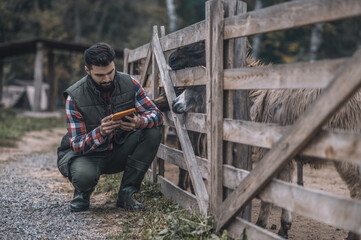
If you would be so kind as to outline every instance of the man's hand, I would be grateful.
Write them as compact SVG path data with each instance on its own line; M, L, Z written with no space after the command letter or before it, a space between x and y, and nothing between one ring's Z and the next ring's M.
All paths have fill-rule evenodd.
M126 131L130 131L136 128L140 128L140 119L136 114L132 117L128 116L125 116L125 118L130 121L128 122L120 120L114 121L112 119L113 115L110 115L102 119L100 127L100 133L102 137L104 137L111 133L117 128L119 127L121 129Z
M116 128L120 127L121 123L121 120L116 121L112 121L113 114L110 115L102 119L100 127L100 133L102 137L104 137L113 132Z
M121 126L120 124L120 129L127 131L130 131L136 128L139 128L140 126L140 118L136 115L132 116L134 117L127 116L123 117L129 121L130 122L120 120Z

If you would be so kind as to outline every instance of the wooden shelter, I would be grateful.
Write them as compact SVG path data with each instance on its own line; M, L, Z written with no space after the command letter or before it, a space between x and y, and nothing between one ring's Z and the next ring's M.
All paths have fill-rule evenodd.
M91 45L52 40L41 38L35 38L31 40L20 41L5 43L0 43L0 101L1 103L4 80L3 72L4 62L4 58L24 54L34 53L36 54L34 66L34 83L35 89L34 104L32 110L35 111L40 111L41 93L41 88L43 80L43 67L44 55L47 51L48 63L48 80L50 85L49 108L50 111L54 111L55 107L57 88L58 84L55 80L55 68L54 51L55 49L60 50L83 53ZM116 57L121 58L123 57L123 51L115 48Z

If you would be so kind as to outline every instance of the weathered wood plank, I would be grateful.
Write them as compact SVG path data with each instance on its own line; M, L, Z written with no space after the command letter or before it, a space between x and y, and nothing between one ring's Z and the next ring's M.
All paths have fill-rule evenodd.
M194 24L177 31L169 34L164 37L163 36L160 40L163 51L167 51L170 50L184 46L197 42L204 40L205 32L205 21L201 21L199 22Z
M246 36L268 32L288 29L316 23L336 20L361 15L361 1L357 0L308 0L298 1L293 1L267 7L262 9L231 17L225 19L224 38L227 39Z
M141 75L140 82L141 86L143 86L143 88L146 84L146 80L147 74L150 64L152 57L152 48L150 44L150 48L148 50L145 62L143 71Z
M357 164L361 164L361 134L340 132L329 130L323 130L302 150L301 155L342 161L348 161ZM259 147L270 148L293 126L282 127L275 124L250 122L227 119L224 119L224 140L241 143Z
M206 116L205 114L197 113L193 113L189 112L189 113L184 114L185 124L187 130L189 130L197 132L206 133L207 131L206 120ZM172 118L171 113L167 112L163 114L164 118L163 117L164 123L164 125L175 127L173 120L170 118Z
M247 237L246 239L252 239L273 240L282 240L283 238L275 234L260 227L242 219L243 218L236 217L234 220L227 229L228 231L228 236L232 238L233 239L242 239L244 238L239 238L243 236L244 230Z
M147 56L148 48L149 50L150 43L145 44L135 49L130 50L128 49L129 56L128 58L128 62L134 62L144 58Z
M152 44L149 45L148 54L149 54L147 57L146 64L148 64L150 63L150 59L152 59L152 76L153 81L151 83L151 99L155 99L159 96L158 91L158 78L157 80L159 69L158 71L158 66L156 61L155 58L154 54L152 54ZM156 156L152 164L153 177L152 179L153 183L158 181L157 174L158 160ZM153 36L157 34L158 34L158 28L157 26L153 26ZM145 73L147 71L148 67L146 67L146 69ZM142 76L143 78L143 73Z
M331 225L337 228L341 228L361 234L361 201L356 201L316 190L309 189L305 190L305 188L295 185L287 183L275 184L273 183L280 180L273 180L271 184L260 194L260 198L265 201L274 203L284 208L297 213L301 215L329 225ZM302 205L299 205L300 200L302 200Z
M327 86L339 67L343 65L346 59L337 59L335 60L327 60L303 63L296 63L282 64L270 66L264 66L249 68L226 69L224 72L224 89L263 89L308 88L324 88Z
M199 67L194 67L182 69L181 70L171 71L170 72L174 86L177 87L186 86L205 85L206 83L206 69L205 67L201 67L197 66Z
M289 131L277 142L276 146L267 153L263 160L259 162L255 168L232 194L224 201L219 209L217 221L217 231L223 227L255 196L264 188L269 181L281 170L283 166L304 148L307 144L319 131L324 124L339 108L346 101L358 90L361 85L361 69L359 65L361 61L361 49L354 54L354 55L337 73L330 84L323 93L308 110L303 114Z
M224 52L225 68L228 69L234 68L235 48L235 42L234 38L224 42ZM224 109L224 117L229 118L234 118L234 90L224 91L224 99L223 103ZM223 163L233 165L233 148L234 142L225 142L224 144L223 159ZM237 9L237 0L225 0L224 3L224 16L225 18L236 15ZM228 191L224 192L227 197Z
M158 180L157 180L160 185L160 189L163 194L179 204L179 205L188 210L199 212L198 206L197 205L197 201L196 197L192 194L188 192L183 190L165 178L161 176L158 175Z
M129 61L129 49L127 48L126 47L123 51L124 56L123 65L123 72L128 73L129 73L129 67L128 69Z
M334 60L328 60L316 61L312 63L307 62L301 63L297 63L281 64L269 66L264 66L249 68L244 68L224 69L224 89L228 90L263 89L286 89L309 88L325 88L328 84L330 80L337 70L347 59L338 59ZM206 85L206 68L202 67L193 67L175 71L170 71L174 86L181 87L181 86L202 85Z
M337 132L330 130L322 130L307 146L300 154L306 156L343 161L348 161L357 164L361 164L360 156L361 156L361 134ZM266 123L259 123L247 121L228 119L225 118L223 125L223 140L238 143L266 148L271 148L287 131L287 129L293 126L283 127L276 124ZM187 113L185 116L185 121L186 129L197 132L206 133L206 115L198 113ZM167 112L164 116L164 125L175 127Z
M262 200L276 205L301 215L335 227L344 229L360 233L361 227L361 202L338 196L322 191L302 187L282 181L273 178L271 182L257 197ZM249 173L247 171L235 168L231 166L224 165L224 182L226 186L232 189L236 188L246 177Z
M256 34L279 30L283 30L320 22L329 21L361 15L361 8L359 0L330 1L328 0L305 0L303 1L294 1L276 5L247 13L230 17L225 19L224 35L224 39L243 37ZM170 34L160 39L163 51L167 51L197 42L205 40L205 20L197 23ZM149 42L135 49L129 51L129 62L133 62L146 57L149 46ZM305 17L306 13L310 16Z
M184 46L197 42L201 41L205 39L204 35L205 27L205 21L201 21L172 33L160 38L161 46L163 51L167 51ZM149 48L149 43L141 46L135 49L129 51L129 62L133 62L141 59L146 57L148 46Z
M159 175L164 177L165 170L164 161L163 159L158 158L158 169ZM152 86L153 90L153 91L157 93L153 99L157 99L159 97L159 93L160 89L159 89L158 72L157 74L157 78L152 78L157 80L157 82L156 80ZM165 127L163 127L161 133L162 131L162 136L164 136L162 139L163 144L164 143L169 129ZM163 26L160 27L161 35L163 38L165 35L165 27ZM155 59L152 60L156 61Z
M272 179L270 184L256 197L261 200L272 203L280 207L285 208L291 211L306 217L314 219L320 222L344 229L356 232L360 232L361 210L361 202L337 196L321 191L306 188L275 179ZM231 189L235 189L245 179L249 172L229 165L223 165L223 182L224 186ZM157 156L186 170L183 153L179 150L168 147L162 144L158 151ZM197 162L200 167L203 178L208 179L207 169L208 160L203 158L197 157ZM226 228L230 231L231 227ZM320 204L322 201L322 207Z
M234 108L234 118L244 120L250 120L250 102L249 95L247 90L241 90L239 91L235 91L233 105L238 106ZM251 147L248 145L238 144L234 144L233 150L234 154L234 159L233 166L250 171L252 168L252 156ZM240 38L234 39L235 45L234 68L240 68L244 69L247 68L247 37ZM246 220L251 221L252 204L250 202L241 213L240 217ZM244 2L238 2L237 7L237 14L243 13L247 12L247 4Z
M181 168L185 170L187 170L187 166L184 160L184 156L182 151L180 150L169 147L163 144L161 144L159 148L157 153L157 157L161 158L168 162L169 163L176 165ZM200 157L196 156L197 166L198 164L202 177L203 178L208 179L208 172L207 168L208 160Z
M190 141L189 137L185 128L184 119L182 115L178 115L172 112L173 121L175 122L176 130L180 140L181 146L184 152L187 165L194 188L197 197L197 201L200 209L200 211L203 215L207 215L209 198L203 181L200 174L200 171L196 163L195 156ZM171 78L168 70L166 64L165 58L160 43L159 39L157 34L154 35L152 43L154 48L153 50L156 58L157 63L159 67L160 74L169 103L171 105L176 97Z
M209 169L211 177L209 181L210 185L210 205L213 216L218 217L218 207L223 199L222 175L223 153L223 87L223 29L224 25L223 6L223 1L211 0L206 3L206 52L207 80L206 95L208 123L207 140L208 146L213 146L211 147L207 148L209 160Z

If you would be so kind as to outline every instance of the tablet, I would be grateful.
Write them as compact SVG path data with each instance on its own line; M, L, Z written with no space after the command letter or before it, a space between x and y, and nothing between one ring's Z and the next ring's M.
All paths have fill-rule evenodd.
M113 121L116 121L121 119L126 116L134 114L135 110L135 108L132 108L121 112L115 113L112 118Z

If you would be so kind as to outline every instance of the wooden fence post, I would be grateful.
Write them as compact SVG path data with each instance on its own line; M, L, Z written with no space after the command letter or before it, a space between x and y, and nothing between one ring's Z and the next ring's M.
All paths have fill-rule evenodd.
M55 77L54 55L53 49L49 49L48 54L48 79L50 87L50 94L49 105L48 107L49 111L55 111L56 109L56 103L58 88L58 83L56 78Z
M158 97L158 67L155 59L155 55L153 54L152 55L152 68L153 80L151 86L151 91L152 95L151 98L154 99L157 97ZM157 181L157 173L158 159L156 156L152 164L152 179L153 183L156 183ZM153 35L154 37L157 33L158 35L158 28L156 24L154 27L153 25ZM153 53L154 51L151 51L151 48L153 48L152 42L151 40L149 47L149 54Z
M231 221L231 220L251 199L257 195L284 166L287 162L292 160L311 140L321 129L321 128L340 107L361 87L361 69L359 65L361 61L361 50L358 50L351 59L345 62L343 66L339 69L329 85L322 94L299 118L287 132L264 157L253 170L230 195L222 204L219 208L219 213L217 221L217 232Z
M171 111L172 117L174 122L184 155L186 164L193 184L197 199L198 206L201 214L206 216L208 212L209 196L202 178L201 172L197 163L195 155L186 129L185 122L183 115L175 113ZM158 35L154 34L152 42L154 55L155 53L156 60L159 66L159 70L160 74L164 87L169 104L171 105L176 97L175 90L174 92L173 84L166 62L165 58Z
M44 51L42 42L37 42L36 47L36 53L34 71L34 87L35 91L34 92L34 99L32 111L40 111L41 109L41 97L42 93L43 73L42 75L43 65Z
M207 111L207 149L208 153L210 178L209 179L209 190L211 211L216 218L219 210L218 209L223 200L223 183L222 179L223 151L223 39L224 17L223 2L220 0L211 0L206 2L206 55L207 77L206 93Z
M247 90L241 90L239 91L235 91L234 98L234 105L238 107L234 109L234 119L237 119L249 121L250 119L250 102ZM252 170L252 166L251 147L247 145L241 144L234 144L234 149L235 153L234 158L234 166L238 168L243 169L250 171ZM247 37L235 39L234 58L234 68L247 68ZM244 209L240 214L242 218L251 221L251 212L252 206L251 201ZM237 1L237 7L236 14L247 13L247 4L241 1Z
M234 42L234 38L224 42L224 53L225 69L229 69L234 67L234 49L235 47ZM234 116L233 111L234 113L234 90L229 90L224 92L224 117L229 118L233 118ZM224 141L224 150L223 154L224 158L224 164L233 165L233 143L228 141L228 142ZM236 14L236 10L237 0L224 0L225 17L232 16ZM224 197L227 197L228 191L224 191Z
M164 168L164 160L160 158L158 158L158 171L160 176L164 176L165 169ZM166 35L165 32L165 27L163 26L160 27L161 32L161 36L164 37ZM157 77L157 82L155 86L157 86L156 92L157 90L157 95L152 99L154 99L159 96L158 79ZM164 131L165 131L165 127L163 127L162 130L162 136L165 136ZM164 142L163 142L164 144L166 143Z
M128 63L129 61L128 62L129 56L129 49L127 48L126 47L123 51L124 57L123 68L123 72L128 73L129 73Z

